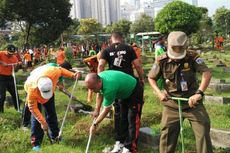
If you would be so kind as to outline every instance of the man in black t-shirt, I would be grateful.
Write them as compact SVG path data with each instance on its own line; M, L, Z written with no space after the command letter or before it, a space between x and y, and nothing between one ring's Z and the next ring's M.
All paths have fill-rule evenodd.
M134 76L133 68L133 64L138 74L138 75L139 80L143 86L144 82L143 71L141 64L137 58L136 54L132 47L123 43L122 42L122 34L118 32L114 32L111 36L112 45L104 50L101 55L99 62L98 69L98 73L104 71L105 66L108 62L109 68L111 70L115 70L124 72L132 76ZM121 99L116 99L114 104L115 112L115 121L114 119L115 127L115 138L116 142L112 151L110 152L114 153L119 152L123 149L123 151L128 149L127 148L123 148L124 144L122 143L130 143L132 146L130 152L136 152L137 139L139 130L140 129L136 130L137 134L133 138L129 138L128 139L126 134L131 129L128 129L128 122L126 117L132 113L128 111L128 107L123 104ZM99 113L101 105L97 104L95 109L94 116L97 117ZM120 131L126 131L126 133L124 133ZM129 142L125 141L125 140L129 139ZM143 89L141 89L142 91L142 96L143 94ZM142 108L140 108L140 112L141 112ZM140 119L140 113L138 118ZM135 121L129 121L132 122L137 122ZM121 130L124 129L126 130ZM134 142L136 143L131 143Z

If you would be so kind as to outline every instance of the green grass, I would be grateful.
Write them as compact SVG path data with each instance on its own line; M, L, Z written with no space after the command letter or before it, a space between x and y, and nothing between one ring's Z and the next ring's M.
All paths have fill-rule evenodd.
M61 143L52 145L49 142L47 137L45 136L43 140L41 153L84 153L87 144L89 133L89 128L92 122L92 117L80 114L76 114L73 112L69 112L65 124L63 131L63 140ZM23 132L20 128L20 120L21 116L12 107L6 106L4 114L0 114L0 153L32 153L30 142L30 131ZM144 98L145 102L142 115L142 127L151 127L154 134L159 134L160 130L161 113L163 107L152 91L147 82L146 84ZM114 144L113 133L113 123L109 120L104 120L99 126L95 135L93 135L90 147L90 153L101 153L104 147L110 147ZM221 106L215 105L208 105L207 103L206 108L210 116L211 122L211 126L215 128L230 129L230 105L225 105ZM56 90L55 95L57 112L60 125L64 115L69 98L62 93ZM195 139L189 123L186 119L184 123L185 131L185 148L187 153L195 152ZM220 68L215 68L213 64L209 63L208 65L213 69L213 77L217 79L219 78L224 79L228 82L230 82L229 74L223 73ZM74 94L80 101L86 102L87 91L84 87L77 86ZM142 145L138 145L139 153L157 153L160 151L145 147ZM17 72L17 78L20 78L19 85L22 86L24 80L28 74L21 71ZM229 96L229 93L216 93L212 90L208 90L209 94ZM19 94L22 100L25 101L25 93L21 87L19 89ZM70 92L73 85L74 81L67 80L66 82L69 87ZM143 64L145 69L147 71L152 67L152 63ZM213 151L216 153L222 153L229 152L229 150L223 150L219 149ZM180 146L180 142L178 140L177 153L181 153ZM212 56L209 52L203 55L208 58ZM226 55L221 53L221 58L225 58L230 55ZM91 104L94 105L95 101ZM213 54L217 54L215 51Z

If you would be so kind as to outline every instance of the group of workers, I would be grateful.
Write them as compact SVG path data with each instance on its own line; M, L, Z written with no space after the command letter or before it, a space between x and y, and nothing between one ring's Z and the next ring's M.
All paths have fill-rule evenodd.
M210 120L202 101L206 89L211 79L211 74L210 70L205 64L203 59L195 52L188 51L188 37L184 32L178 31L169 33L167 40L167 50L164 44L166 37L160 37L156 45L156 56L154 64L148 74L148 81L154 92L160 100L163 106L161 125L160 152L165 153L175 152L177 141L180 131L180 122L177 102L170 97L175 97L188 98L188 100L182 104L182 114L184 119L187 118L191 124L195 135L196 143L196 149L198 153L212 153L212 146L210 136ZM144 103L143 97L145 80L144 73L141 62L138 58L132 46L123 43L123 39L122 34L118 32L111 33L111 45L105 49L101 54L97 65L85 78L86 87L92 92L96 92L96 105L93 113L94 121L89 131L93 134L99 125L109 112L112 107L114 107L114 127L115 143L110 153L136 153L140 126L141 126L141 116ZM44 65L35 69L31 72L24 85L25 90L27 94L26 101L28 108L32 115L31 126L31 142L35 151L40 150L44 132L49 134L52 140L59 138L59 131L54 99L54 92L61 76L77 79L80 77L80 73L70 71L70 69L59 66ZM17 98L14 92L15 84L13 84L12 67L12 62L16 65L18 61L14 56L12 46L8 46L7 51L0 52L0 113L4 112L4 104L6 89L10 92L14 100ZM202 74L201 83L198 84L196 76L197 71ZM42 105L45 111L45 119L40 110ZM158 84L160 78L162 86L161 89ZM108 63L108 70L105 69ZM17 107L15 102L15 109Z

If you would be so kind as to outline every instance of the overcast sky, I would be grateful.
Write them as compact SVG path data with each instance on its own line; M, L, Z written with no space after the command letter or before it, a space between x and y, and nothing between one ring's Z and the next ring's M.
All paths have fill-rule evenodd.
M198 0L198 6L200 6L208 8L209 14L209 16L212 16L215 12L217 8L224 6L228 9L230 9L230 0Z
M222 6L224 6L228 9L230 9L230 0L198 0L198 6L200 6L208 8L209 12L209 16L211 16L215 13L216 9ZM130 0L121 0L121 4L124 4L122 3L126 2ZM152 1L150 0L140 0L143 1Z

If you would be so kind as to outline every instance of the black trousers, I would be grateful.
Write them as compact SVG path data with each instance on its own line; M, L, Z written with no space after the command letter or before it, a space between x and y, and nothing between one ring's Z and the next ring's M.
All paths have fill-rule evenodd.
M13 76L4 76L0 75L0 113L2 112L3 114L4 110L4 103L6 96L6 91L8 91L12 97L15 109L18 110L17 106L17 102L16 97L15 88ZM18 99L18 103L19 101L19 97L17 97Z
M137 145L139 133L141 115L142 111L143 101L143 88L138 82L134 90L133 91L132 95L126 99L123 100L119 99L115 101L115 137L116 141L119 141L124 144L125 147L134 153L138 152L137 151Z

